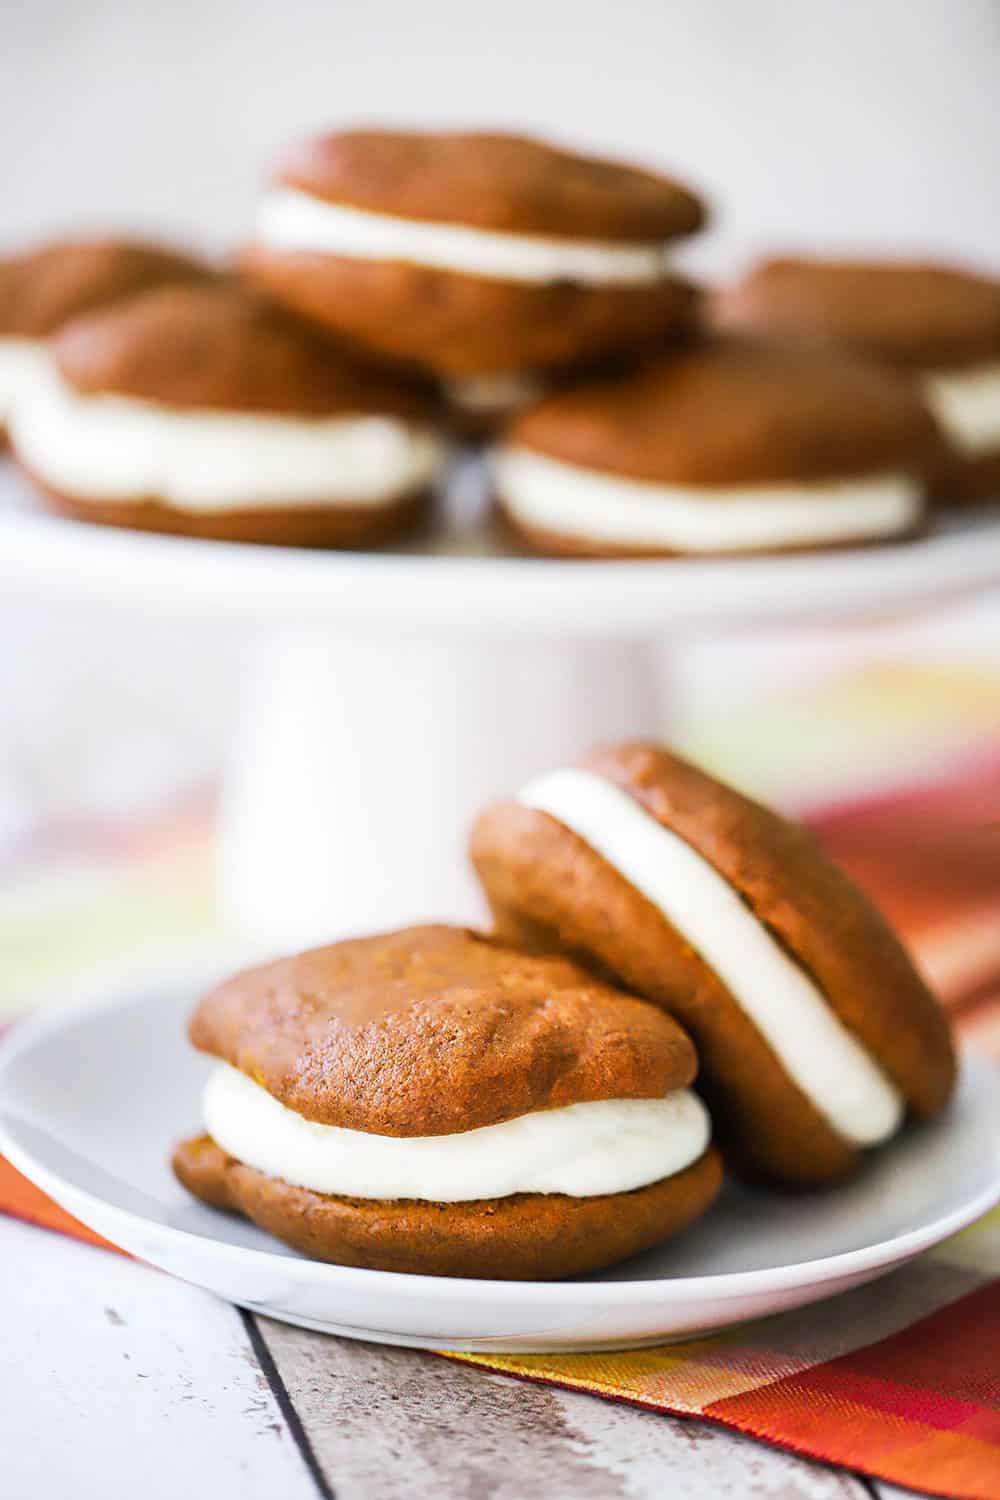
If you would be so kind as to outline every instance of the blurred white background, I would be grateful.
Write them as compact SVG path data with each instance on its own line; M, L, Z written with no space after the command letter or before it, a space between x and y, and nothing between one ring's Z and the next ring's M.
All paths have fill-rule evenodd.
M914 249L1000 264L1000 197L996 190L1000 64L1000 8L995 0L688 0L511 0L493 6L443 0L37 0L4 4L0 126L5 147L0 170L6 239L62 228L110 223L175 233L222 248L238 240L248 221L259 177L276 147L299 132L346 121L446 122L527 128L674 168L706 191L716 206L716 227L690 258L704 270L723 270L747 253L772 244Z
M246 232L258 183L276 147L301 132L351 121L442 122L524 128L671 168L706 192L715 207L714 227L687 254L690 267L707 276L727 274L754 252L780 246L931 252L1000 270L1000 124L1000 4L991 0L638 0L509 0L491 7L454 0L272 0L4 0L0 46L0 237L6 247L64 230L115 228L156 232L222 252ZM208 649L183 625L127 628L40 597L36 606L0 606L0 841L51 810L84 802L125 811L212 770L234 702L235 651L223 640ZM996 615L980 612L976 633L1000 635Z

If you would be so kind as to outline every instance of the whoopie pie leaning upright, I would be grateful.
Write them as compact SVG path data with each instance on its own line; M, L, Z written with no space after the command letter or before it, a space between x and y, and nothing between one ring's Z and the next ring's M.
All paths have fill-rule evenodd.
M471 855L503 938L525 946L571 954L623 987L663 1007L686 1028L698 1048L703 1088L731 1158L754 1173L791 1186L822 1185L846 1176L861 1163L863 1152L892 1138L908 1113L925 1120L946 1106L955 1079L955 1056L944 1015L898 940L864 895L827 859L811 831L752 801L654 743L629 742L598 749L578 763L543 775L480 816L471 833Z

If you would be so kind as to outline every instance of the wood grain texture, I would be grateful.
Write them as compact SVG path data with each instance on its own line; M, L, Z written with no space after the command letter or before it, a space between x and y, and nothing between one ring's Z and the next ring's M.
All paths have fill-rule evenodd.
M251 1348L237 1311L204 1292L126 1259L11 1220L0 1220L2 1338L0 1342L0 1488L5 1500L42 1500L65 1495L77 1500L177 1500L177 1496L239 1496L241 1500L315 1500L316 1490Z
M77 1500L165 1500L209 1494L250 1500L318 1500L326 1492L341 1500L529 1500L664 1500L904 1500L904 1492L795 1458L705 1423L670 1418L590 1396L508 1379L413 1351L354 1343L243 1315L199 1290L124 1259L9 1220L0 1219L3 1337L0 1341L0 1492L14 1500L70 1494ZM292 1429L296 1429L322 1480L311 1478Z
M535 1495L556 1500L663 1500L663 1496L734 1500L868 1500L869 1488L851 1476L800 1460L701 1422L674 1419L584 1395L496 1376L425 1354L327 1337L262 1318L257 1323L336 1500L432 1500L522 1500Z

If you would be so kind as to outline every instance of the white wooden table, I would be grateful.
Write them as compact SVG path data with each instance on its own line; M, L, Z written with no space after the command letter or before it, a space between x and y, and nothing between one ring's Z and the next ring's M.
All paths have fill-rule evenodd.
M718 1500L889 1500L903 1492L781 1453L699 1421L673 1419L584 1395L516 1381L417 1352L384 1348L315 1334L243 1313L200 1290L112 1254L0 1217L0 1494L7 1500L230 1500L426 1500L684 1500L687 1496Z

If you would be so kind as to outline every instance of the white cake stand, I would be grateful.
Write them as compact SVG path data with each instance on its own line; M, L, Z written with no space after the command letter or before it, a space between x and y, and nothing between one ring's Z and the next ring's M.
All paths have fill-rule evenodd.
M328 553L183 540L73 523L46 516L9 469L0 476L0 587L102 601L139 619L152 612L247 628L247 672L239 727L234 734L219 830L219 867L224 910L253 941L281 946L429 918L470 918L480 911L464 858L465 833L476 808L597 740L653 732L663 720L654 651L681 632L792 621L853 620L930 607L1000 582L1000 510L953 521L925 539L893 546L782 558L614 563L531 560L506 554L491 529L475 465L459 464L442 504L442 541L379 554Z

